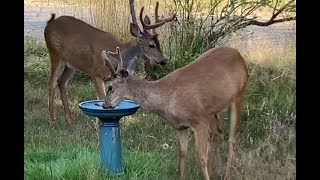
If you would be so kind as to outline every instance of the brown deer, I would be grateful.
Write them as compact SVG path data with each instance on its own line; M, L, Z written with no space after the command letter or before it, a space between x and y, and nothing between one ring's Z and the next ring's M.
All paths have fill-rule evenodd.
M176 17L175 13L168 18L159 19L158 16L158 1L155 12L155 24L150 24L150 19L146 16L144 22L142 18L144 6L141 8L140 15L141 23L143 27L143 31L141 31L135 18L134 9L131 9L131 14L133 21L130 25L130 34L137 39L125 43L121 42L112 34L96 28L74 17L68 16L62 16L57 19L53 13L51 18L47 23L44 32L45 41L50 55L51 67L49 98L49 122L51 126L54 122L54 99L56 82L58 85L66 119L69 124L73 124L73 119L69 107L66 91L66 87L69 81L77 70L81 71L89 75L92 79L94 83L96 92L98 99L104 99L105 95L105 83L110 80L111 73L109 67L106 66L101 56L101 50L113 50L117 47L121 47L124 68L128 66L129 60L133 59L137 56L144 57L159 64L164 65L166 62L159 45L158 35L151 30L159 27L171 21ZM135 72L136 61L130 61L132 63L130 72ZM113 66L117 65L116 59L109 59ZM130 8L133 8L133 0L130 0Z
M224 179L230 179L232 162L235 156L234 150L236 138L236 134L239 124L242 97L249 77L247 67L244 60L239 52L235 49L228 47L211 48L189 64L170 73L161 79L154 81L148 81L144 79L140 79L128 73L126 69L121 67L123 65L119 47L116 53L110 52L102 51L102 56L113 73L111 82L107 89L103 108L113 108L124 99L130 99L135 101L146 109L156 113L163 117L171 126L176 129L179 142L179 171L181 180L186 178L185 167L188 143L189 129L194 132L199 165L203 173L204 179L210 180L208 170L212 170L211 165L215 152L214 150L218 141L219 129L217 114L225 108L229 107L231 112L229 139L229 149L227 161L226 172ZM115 58L120 61L116 69L110 62L111 57ZM208 159L208 151L214 151L209 153L210 157ZM214 147L210 148L210 141ZM208 136L212 138L209 142Z

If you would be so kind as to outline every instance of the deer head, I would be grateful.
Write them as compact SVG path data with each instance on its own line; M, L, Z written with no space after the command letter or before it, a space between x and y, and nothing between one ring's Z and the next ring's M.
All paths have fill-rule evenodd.
M159 4L158 2L156 3L155 12L155 24L151 24L151 22L147 14L143 20L143 15L144 7L142 7L140 11L139 18L143 28L143 30L140 29L136 20L134 10L133 1L130 1L130 5L132 20L133 18L133 23L130 23L130 31L131 35L137 38L138 38L138 44L140 45L142 53L145 56L150 60L159 64L164 65L166 64L166 59L163 55L162 52L158 38L158 34L153 30L163 25L168 22L172 21L176 16L175 12L168 18L159 19L158 16L158 8Z
M127 68L127 69L123 68L123 61L121 55L120 49L118 46L115 53L110 51L106 52L104 49L102 52L102 57L105 61L105 65L109 67L111 71L111 77L112 81L110 85L109 85L107 89L106 94L105 102L103 106L105 108L113 108L124 99L124 94L128 94L126 92L126 78L130 75L132 75L130 70L133 63L131 62L135 61L135 59L131 59ZM115 70L111 62L110 63L110 58L115 58L118 62L117 70Z

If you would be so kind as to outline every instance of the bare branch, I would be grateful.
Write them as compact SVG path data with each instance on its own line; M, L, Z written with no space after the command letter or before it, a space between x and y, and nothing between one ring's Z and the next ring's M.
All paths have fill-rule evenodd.
M269 21L273 21L278 15L290 5L294 0L292 0L290 1L281 8L275 13L273 13L273 14Z
M295 5L294 0L289 0L283 4L281 0L273 0L272 2L268 1L268 3L260 1L246 1L228 0L227 3L222 6L219 12L216 13L217 5L221 3L221 0L210 0L209 13L204 17L200 17L200 19L194 18L194 19L199 21L192 22L190 26L183 27L180 32L182 37L184 29L188 30L189 28L198 32L197 38L203 31L205 37L207 37L207 46L215 46L217 42L224 38L230 34L245 27L250 25L263 26L268 26L272 24L277 23L288 21L296 20L295 14L294 17L277 17L281 14L290 10L295 10ZM255 11L262 7L271 7L271 11L272 15L264 22L262 21L258 21L254 15L254 17L250 17ZM183 5L181 4L185 11L189 11L191 1L187 1L190 3L185 8L186 4ZM195 47L192 44L197 40L191 39L186 39L187 43L191 42L191 47ZM174 0L181 3L183 0ZM184 22L189 20L184 18ZM210 22L209 24L205 23L209 20ZM204 36L199 36L201 38ZM210 20L208 19L210 16Z
M255 10L262 6L262 4L258 2L259 3L249 3L253 6L250 6L244 9L241 14L242 16L246 17L253 13ZM255 5L252 5L253 4Z
M268 26L272 24L277 23L288 21L296 20L296 17L290 17L278 19L276 19L278 15L282 13L288 6L292 4L294 0L292 0L287 3L282 7L278 10L276 12L276 7L278 4L278 0L276 2L276 4L273 10L273 14L269 20L265 22L258 21L253 19L246 19L246 22L241 24L242 27L249 26L249 25L264 26Z
M279 2L279 0L276 0L276 1L275 5L273 9L273 13L271 14L275 14L275 12Z
M288 5L286 8L286 11L289 12L295 12L295 10L293 11L290 9L293 7L289 6L291 5L293 1L287 3ZM266 6L275 10L275 11L279 11L279 8L276 6L273 7L272 4L266 4Z
M294 17L289 17L275 20L271 20L264 22L262 22L254 20L250 20L249 22L243 23L243 26L255 25L258 26L268 26L272 24L283 22L288 21L296 20L296 16Z

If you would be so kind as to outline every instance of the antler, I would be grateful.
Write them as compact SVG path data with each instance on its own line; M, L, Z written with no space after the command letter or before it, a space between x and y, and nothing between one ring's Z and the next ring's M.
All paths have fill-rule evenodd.
M134 0L129 0L130 13L131 13L133 23L137 25L138 25L135 12L134 4Z
M118 47L116 47L116 53L114 53L110 51L107 53L112 54L114 54L117 58L118 62L117 75L119 72L123 67L123 62L120 52L120 48Z
M143 13L144 7L141 8L140 15L139 17L144 30L145 32L145 30L154 29L159 27L163 25L168 22L171 22L174 18L175 20L176 14L177 13L173 13L170 17L161 19L162 20L159 20L158 15L158 8L159 4L157 1L155 9L155 24L151 25L151 24L149 25L145 24L142 17L143 15Z
M155 21L156 23L160 22L158 15L158 10L159 4L160 3L156 2L155 13Z
M107 56L106 52L104 49L102 52L102 58L104 59L105 63L106 66L109 67L110 70L113 77L116 73L116 72L112 64Z
M112 76L114 76L118 74L119 72L123 67L123 62L122 58L120 54L120 48L118 47L116 47L116 52L112 52L110 51L106 52L104 49L102 52L102 57L105 61L105 65L107 65L110 69ZM118 64L117 71L115 71L114 67L110 61L110 60L107 56L107 54L112 56L117 60Z

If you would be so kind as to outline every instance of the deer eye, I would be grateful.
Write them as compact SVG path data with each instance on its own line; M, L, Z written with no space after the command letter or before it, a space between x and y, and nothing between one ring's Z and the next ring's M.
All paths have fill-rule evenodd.
M151 48L155 48L155 45L153 44L149 44L150 49Z
M113 90L113 87L112 86L108 86L108 90L111 91Z

